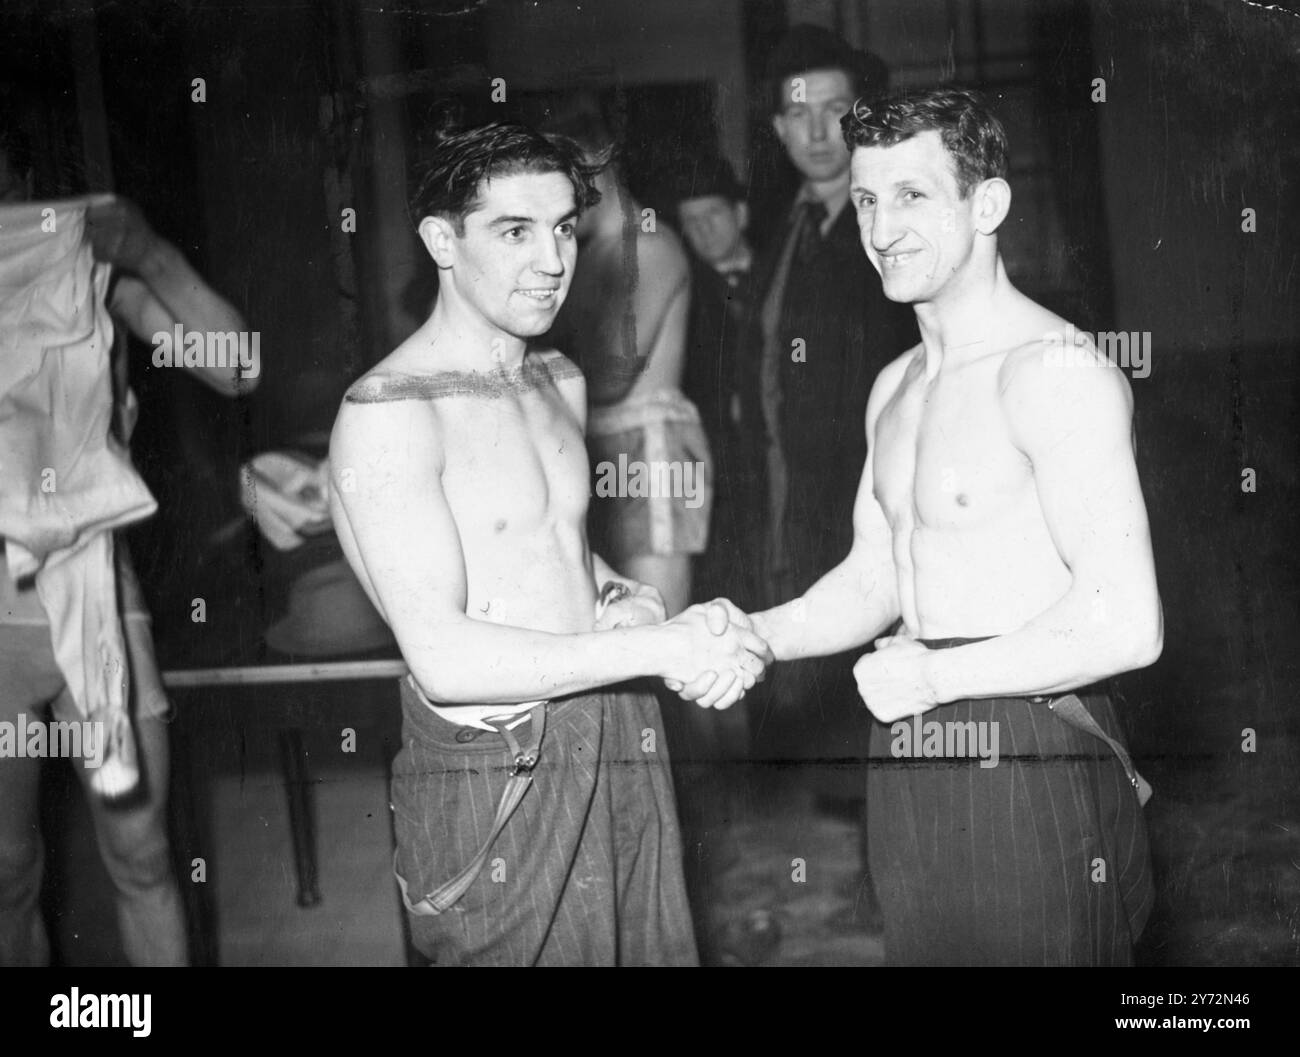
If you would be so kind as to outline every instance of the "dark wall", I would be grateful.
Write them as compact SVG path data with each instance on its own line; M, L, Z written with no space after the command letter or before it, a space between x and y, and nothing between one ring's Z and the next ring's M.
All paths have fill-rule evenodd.
M1110 329L1151 332L1151 376L1133 380L1142 478L1147 495L1167 624L1165 656L1155 669L1133 682L1146 702L1139 710L1141 736L1149 749L1222 751L1239 743L1241 728L1296 725L1298 568L1293 538L1300 445L1300 322L1296 307L1300 239L1294 177L1300 166L1294 118L1300 107L1299 18L1256 6L1193 1L1184 3L1093 4L1095 73L1106 80L1106 101L1097 105L1116 306ZM1256 471L1257 491L1242 492L1242 470ZM1243 208L1256 210L1256 232L1243 232Z
M360 332L355 289L347 290L336 251L342 218L327 206L327 174L338 169L322 106L338 89L336 47L347 45L329 5L179 4L159 2L138 5L97 4L96 25L117 191L137 200L157 230L180 247L213 287L240 309L261 343L262 377L254 395L237 401L216 395L186 376L150 366L147 345L134 348L132 383L141 397L142 414L132 451L161 504L158 516L134 530L130 539L157 617L165 655L172 615L185 613L195 595L228 595L213 607L213 620L245 629L253 642L268 614L261 579L263 548L238 528L243 516L238 500L238 465L259 450L290 446L320 449L348 381L374 359ZM204 101L195 98L195 78L203 79Z

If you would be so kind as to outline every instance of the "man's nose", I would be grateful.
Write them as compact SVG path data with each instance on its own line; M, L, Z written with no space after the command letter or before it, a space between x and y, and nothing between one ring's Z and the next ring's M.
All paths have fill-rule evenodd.
M878 254L887 251L897 240L900 233L897 219L891 211L877 204L873 211L871 229L871 246Z
M554 235L542 236L538 241L536 254L533 266L536 271L542 274L557 276L563 274L565 266L558 242Z
M813 142L823 142L829 137L829 122L833 119L828 116L818 116L811 124L811 138Z

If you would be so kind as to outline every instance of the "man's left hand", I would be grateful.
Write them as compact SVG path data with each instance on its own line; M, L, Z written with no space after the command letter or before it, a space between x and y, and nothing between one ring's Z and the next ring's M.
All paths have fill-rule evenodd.
M595 623L595 630L600 630L663 623L667 618L665 603L658 589L648 584L628 582L631 594L609 604L602 610Z
M939 704L937 697L927 678L925 659L929 652L926 647L907 637L897 636L877 641L877 651L863 655L853 668L860 696L877 720L886 723L925 712Z

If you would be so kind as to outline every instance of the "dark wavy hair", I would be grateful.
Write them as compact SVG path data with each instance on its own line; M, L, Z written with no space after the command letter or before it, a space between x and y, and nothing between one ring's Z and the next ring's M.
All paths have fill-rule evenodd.
M599 169L588 164L580 147L567 137L542 133L526 125L508 122L497 122L467 129L441 128L425 161L416 167L414 189L408 201L409 214L416 227L427 216L440 216L452 221L458 234L464 235L464 218L479 206L484 183L493 178L524 173L561 173L570 180L579 212L585 211L600 199L592 180Z
M873 101L860 99L841 120L843 137L850 151L860 147L893 146L923 132L933 130L940 132L944 147L953 158L957 185L962 198L967 197L974 186L986 179L1007 177L1009 149L1005 131L980 94L972 90L953 87L937 87L921 91L904 90Z

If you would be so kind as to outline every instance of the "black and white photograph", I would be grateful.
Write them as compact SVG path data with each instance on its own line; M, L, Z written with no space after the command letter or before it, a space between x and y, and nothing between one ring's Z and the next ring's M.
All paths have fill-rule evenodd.
M1300 5L1222 0L5 0L0 29L0 966L116 971L50 978L49 1028L148 1029L148 1004L114 1003L138 967L1130 967L1092 1011L1102 1027L1251 1033L1250 986L1168 984L1170 971L1300 966L1300 193Z

